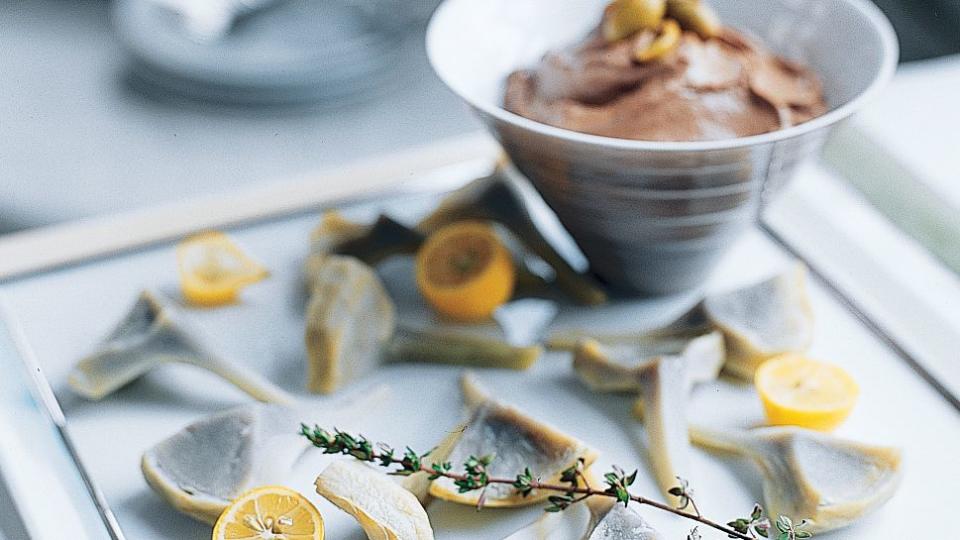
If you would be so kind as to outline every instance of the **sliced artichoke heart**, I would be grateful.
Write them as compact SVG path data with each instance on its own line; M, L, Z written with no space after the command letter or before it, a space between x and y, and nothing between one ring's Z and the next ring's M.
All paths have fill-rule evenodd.
M513 477L528 466L533 476L545 482L559 481L562 472L582 460L586 468L597 458L597 453L580 441L527 416L515 408L497 402L468 374L463 379L464 400L470 410L466 425L449 454L449 460L455 468L460 467L471 457L493 456L493 460L487 468L488 475L496 477ZM509 507L530 505L544 501L551 493L534 491L527 497L522 496L510 485L492 484L485 489L483 506L498 507ZM469 505L476 505L480 496L480 491L461 493L451 479L441 478L434 481L430 489L431 495L441 499Z
M426 511L414 495L400 487L382 472L360 462L349 460L339 460L330 464L317 478L315 484L318 493L341 509L355 517L370 540L433 540L434 536Z
M209 341L183 317L170 301L161 295L148 291L144 291L115 329L96 346L94 352L80 360L68 376L68 382L75 391L91 400L100 400L159 366L166 363L184 363L204 369L221 377L256 399L265 402L288 404L295 402L293 397L260 375L236 362L229 361L212 352L205 344Z
M308 387L312 392L329 393L370 373L383 362L382 351L394 334L396 323L395 307L378 276L373 269L353 257L330 255L314 268L315 274L310 279L314 289L307 308L305 337L308 360L307 365Z
M774 356L790 352L803 352L810 346L813 336L813 315L806 291L806 269L802 264L796 264L790 270L754 285L724 293L710 295L702 302L702 310L711 324L724 333L728 355L724 369L737 376L751 379L761 363Z
M636 345L605 346L592 339L581 339L574 351L573 367L579 378L593 390L601 392L631 392L638 393L643 391L643 380L652 364L663 356L678 356L683 358L686 365L688 387L716 379L723 364L725 354L723 338L718 331L692 337L671 337Z
M561 512L545 513L535 522L512 534L503 540L661 540L664 538L644 520L637 511L635 505L626 506L615 504L610 499L592 498L580 503L574 504Z
M647 342L644 347L630 346L621 347L618 356L594 340L582 340L574 353L574 369L583 381L595 391L634 392L638 396L633 413L644 420L648 454L654 476L665 497L674 505L679 501L668 491L679 483L676 477L691 478L686 415L688 396L694 384L715 379L723 363L724 353L722 337L717 331L684 341L671 336L660 342ZM652 353L658 356L643 356Z
M270 404L249 404L208 416L191 424L147 450L141 460L141 470L149 486L175 509L206 523L214 523L232 499L254 487L288 482L295 463L310 444L298 434L301 421L311 421L321 425L353 426L381 408L389 395L387 387L378 387L331 403L300 404L296 408Z
M759 428L747 431L721 430L696 426L691 429L691 437L698 445L746 457L754 461L762 477L765 507L769 515L784 515L796 521L807 519L810 533L822 533L847 526L886 503L896 493L901 477L901 451L895 448L869 445L839 438L825 433L794 427L779 427Z

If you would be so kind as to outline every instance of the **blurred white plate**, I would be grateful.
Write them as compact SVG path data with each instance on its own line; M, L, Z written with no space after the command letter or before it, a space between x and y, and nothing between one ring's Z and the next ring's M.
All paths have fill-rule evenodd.
M238 21L229 33L214 40L200 40L190 34L174 11L152 0L119 0L114 6L114 21L119 38L132 57L134 75L160 89L207 100L247 103L277 103L344 99L382 85L393 73L400 35L358 8L342 2L299 0L283 1Z

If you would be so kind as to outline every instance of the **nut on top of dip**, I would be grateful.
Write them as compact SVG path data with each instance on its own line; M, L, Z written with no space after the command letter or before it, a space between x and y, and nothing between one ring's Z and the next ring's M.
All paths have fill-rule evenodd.
M809 68L776 55L757 40L722 24L716 14L704 0L615 0L608 5L597 27L578 43L564 49L548 52L536 66L514 72L508 77L504 101L505 109L538 122L579 132L617 138L654 141L695 141L727 139L761 134L803 123L827 112L820 79Z

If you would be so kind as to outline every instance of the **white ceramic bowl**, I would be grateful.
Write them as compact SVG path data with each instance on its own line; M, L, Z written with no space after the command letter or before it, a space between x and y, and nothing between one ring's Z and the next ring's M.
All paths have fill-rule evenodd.
M524 118L501 108L505 81L513 70L534 65L546 51L575 43L595 26L608 0L446 0L435 13L427 33L428 56L439 77L472 107L556 213L586 255L593 271L616 288L639 293L665 293L687 289L702 282L718 257L801 163L819 151L831 127L849 116L888 82L896 67L898 52L894 30L879 10L867 0L710 0L726 24L757 36L776 52L809 65L821 76L830 112L809 122L763 135L724 140L699 142L660 142L617 139L569 131ZM731 205L730 198L709 205L711 194L731 191L749 194ZM664 213L658 203L666 198L680 210Z

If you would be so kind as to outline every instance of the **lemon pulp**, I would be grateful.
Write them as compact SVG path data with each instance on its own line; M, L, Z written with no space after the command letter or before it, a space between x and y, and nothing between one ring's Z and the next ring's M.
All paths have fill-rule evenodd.
M847 418L855 405L859 390L857 384L847 372L838 366L794 354L777 356L761 365L755 376L755 383L764 406L768 421L771 425L793 425L825 431L833 430Z
M324 540L323 520L319 512L310 501L297 492L281 486L264 486L249 491L236 498L225 510L218 520L213 531L212 540Z
M500 241L492 227L485 222L467 221L445 226L430 236L418 253L416 264L416 277L419 291L438 313L455 320L472 321L487 319L501 305L511 299L516 279L516 272L511 253Z
M265 268L245 254L226 234L219 232L208 232L191 236L180 243L177 248L177 253L182 293L187 300L194 304L205 306L217 306L235 301L240 290L245 286L266 278L269 274Z

